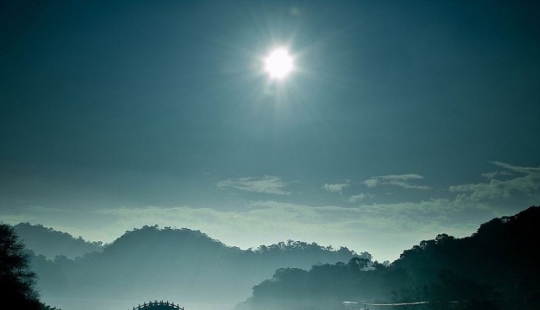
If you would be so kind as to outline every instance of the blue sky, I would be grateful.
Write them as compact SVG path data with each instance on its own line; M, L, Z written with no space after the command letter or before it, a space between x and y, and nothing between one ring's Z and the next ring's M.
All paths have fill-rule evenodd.
M150 224L198 229L228 244L244 248L290 239L310 241L372 253L379 260L393 260L413 245L442 233L458 236L470 235L483 222L497 216L513 214L540 202L540 31L538 6L525 1L176 1L110 1L41 3L15 1L3 5L1 22L0 81L0 220L8 223L35 222L93 240L112 241L127 230ZM263 69L264 58L276 46L286 46L295 59L295 71L283 81L271 80Z

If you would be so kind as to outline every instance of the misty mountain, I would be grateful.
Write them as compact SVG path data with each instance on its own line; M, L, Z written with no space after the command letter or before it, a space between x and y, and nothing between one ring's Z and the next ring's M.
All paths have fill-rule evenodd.
M192 302L216 302L233 305L249 296L253 285L271 277L276 269L287 267L308 269L315 264L345 262L354 257L362 257L370 261L371 255L365 252L358 254L344 247L336 250L316 244L290 240L286 242L245 250L225 245L201 232L187 229L160 228L156 226L146 226L128 232L104 247L102 252L93 252L74 259L60 256L48 261L44 255L32 255L32 269L38 274L38 285L43 296L74 299L121 300L150 300L159 299Z
M355 257L347 263L326 264L315 266L308 270L293 268L280 269L270 278L253 287L251 298L236 306L237 310L258 310L337 309L366 307L370 309L379 309L369 304L374 303L430 302L423 305L416 305L414 310L433 309L514 309L527 310L540 309L540 207L531 207L513 216L496 218L480 226L475 234L464 238L455 238L442 233L432 240L426 240L406 251L398 259L388 266L375 263L371 269L365 268L368 263Z
M33 225L29 223L21 223L14 226L13 227L16 233L24 243L27 249L32 251L38 255L43 255L49 259L54 259L56 256L61 255L71 258L82 256L87 253L94 252L100 252L103 248L103 244L100 242L90 242L86 241L81 237L75 238L68 233L57 231L51 228L47 228L41 225Z

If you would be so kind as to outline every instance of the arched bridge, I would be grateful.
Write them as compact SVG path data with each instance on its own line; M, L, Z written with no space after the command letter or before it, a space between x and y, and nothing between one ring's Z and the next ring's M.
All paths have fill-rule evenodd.
M181 307L178 305L168 301L151 301L147 303L146 302L130 309L131 310L184 310L184 307Z

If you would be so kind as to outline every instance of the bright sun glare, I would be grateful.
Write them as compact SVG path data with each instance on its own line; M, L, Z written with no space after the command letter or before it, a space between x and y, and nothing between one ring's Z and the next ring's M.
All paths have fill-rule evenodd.
M294 68L293 62L293 58L285 48L278 48L273 50L265 60L265 71L269 73L271 79L281 79L287 76Z

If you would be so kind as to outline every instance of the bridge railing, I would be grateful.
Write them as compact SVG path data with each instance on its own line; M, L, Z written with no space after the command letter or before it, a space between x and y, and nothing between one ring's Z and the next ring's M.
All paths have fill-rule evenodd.
M184 307L180 307L179 305L174 303L175 302L163 301L164 300L159 301L155 300L157 301L151 301L147 303L139 304L139 305L127 310L142 310L149 309L153 307L166 307L170 309L183 310L184 310Z

